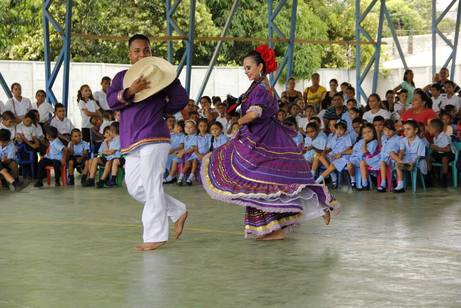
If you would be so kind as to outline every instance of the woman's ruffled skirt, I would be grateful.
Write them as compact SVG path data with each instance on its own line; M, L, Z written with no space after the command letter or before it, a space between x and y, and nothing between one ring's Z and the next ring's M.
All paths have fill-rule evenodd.
M273 147L269 148L257 143L249 137L241 136L214 151L203 158L200 171L203 186L209 195L214 199L246 207L245 222L245 236L262 236L281 229L289 231L303 220L315 219L323 216L326 210L337 214L339 207L324 185L316 184L307 164L301 152L295 148L288 146Z

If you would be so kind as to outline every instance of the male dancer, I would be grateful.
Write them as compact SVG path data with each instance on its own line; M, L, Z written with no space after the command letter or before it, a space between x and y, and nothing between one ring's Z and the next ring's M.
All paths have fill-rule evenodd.
M170 147L170 134L163 117L167 114L173 114L181 110L188 103L188 95L178 79L159 92L137 103L133 103L135 94L150 87L150 82L142 76L134 81L129 88L123 88L123 81L126 70L116 73L108 92L108 103L111 109L120 111L120 136L122 152L126 154L125 179L129 194L139 202L144 204L142 216L144 243L137 246L138 251L156 250L168 241L168 216L175 224L176 240L180 237L188 214L185 205L164 192L162 180ZM132 64L146 57L152 56L149 38L143 35L138 34L129 38L129 58Z

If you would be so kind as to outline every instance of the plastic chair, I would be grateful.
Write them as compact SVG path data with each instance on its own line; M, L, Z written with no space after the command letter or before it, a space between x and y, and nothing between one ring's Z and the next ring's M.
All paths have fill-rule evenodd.
M455 157L454 161L450 162L449 165L451 168L452 177L453 187L456 188L458 187L458 171L456 166L459 158L459 153L461 150L461 142L457 142L453 145L455 145ZM435 167L437 167L441 168L443 164L434 162L434 163L431 164Z
M20 167L20 174L24 177L26 177L27 172L26 171L25 166L28 166L29 171L32 178L35 178L35 174L36 166L35 157L36 153L32 151L28 150L24 144L21 144L18 148L17 156L17 160ZM28 158L23 158L26 157Z
M67 171L66 166L61 166L61 181L63 186L67 186ZM47 174L47 183L50 187L51 183L51 171L54 171L54 167L51 166L47 166L46 165L45 170Z
M413 193L416 193L417 188L417 184L418 174L419 173L421 184L424 192L426 189L424 175L420 172L419 167L419 163L423 158L418 158L415 163L412 170L410 171L406 170L404 173L404 182L405 188L407 185L407 174L410 173L411 177L412 189Z

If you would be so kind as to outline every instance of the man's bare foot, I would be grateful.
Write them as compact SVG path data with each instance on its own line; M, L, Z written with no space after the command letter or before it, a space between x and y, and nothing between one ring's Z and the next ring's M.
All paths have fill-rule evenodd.
M262 241L279 240L283 240L285 239L285 235L284 231L280 229L264 236L259 237L256 239Z
M188 212L186 211L175 223L175 229L176 239L179 239L183 231L184 225L188 217Z
M329 209L328 211L324 211L324 213L323 217L324 223L325 225L329 225L331 220L331 215Z
M141 244L135 247L139 251L146 251L155 250L159 248L167 242L147 242L142 244Z

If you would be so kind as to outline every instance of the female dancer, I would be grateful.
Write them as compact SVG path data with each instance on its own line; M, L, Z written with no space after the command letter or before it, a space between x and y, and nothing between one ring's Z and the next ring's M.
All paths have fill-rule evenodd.
M244 60L245 73L253 82L250 87L240 98L242 116L239 120L240 129L230 141L203 158L201 169L202 182L206 190L212 198L246 207L245 222L245 236L255 236L260 240L282 240L285 236L285 231L289 231L303 219L311 219L323 216L326 225L330 220L330 212L339 209L323 185L316 184L301 151L292 140L294 132L276 121L275 116L278 110L277 101L268 86L265 75L276 70L275 52L264 44L248 54Z

